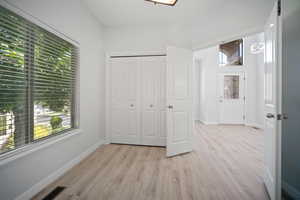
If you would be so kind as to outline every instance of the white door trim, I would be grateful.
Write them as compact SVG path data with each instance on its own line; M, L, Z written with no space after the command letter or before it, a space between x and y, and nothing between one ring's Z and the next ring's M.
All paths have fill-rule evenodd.
M283 53L282 48L282 18L280 15L278 18L278 63L277 63L279 71L278 70L277 77L278 81L277 82L278 93L277 97L278 107L278 113L282 113L282 100L283 94L282 90L283 80L282 81L283 73L282 69L283 71L282 57ZM282 193L280 192L282 191L281 164L282 138L282 122L280 119L277 124L277 150L276 154L277 160L276 164L277 169L276 174L277 185L276 190L276 200L281 200ZM280 0L276 0L280 2L277 4L282 4Z
M108 53L106 53L105 56L105 140L107 144L111 143L110 123L110 100L111 94L110 90L111 86L110 82L110 73L111 75L110 68L110 59L111 55Z

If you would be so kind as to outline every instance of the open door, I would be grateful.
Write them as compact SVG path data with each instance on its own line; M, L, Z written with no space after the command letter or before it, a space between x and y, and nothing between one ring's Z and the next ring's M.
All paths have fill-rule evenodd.
M193 55L191 50L174 47L167 47L167 74L166 72L167 79L167 137L167 157L172 156L193 151L192 150L192 132L193 128L192 109L192 71Z
M280 1L274 8L271 14L265 27L265 127L264 131L265 149L265 168L264 181L271 200L280 200L280 150L281 118L281 100L282 86L281 77L282 75L281 54L280 50L281 46L281 35L280 18L278 10Z

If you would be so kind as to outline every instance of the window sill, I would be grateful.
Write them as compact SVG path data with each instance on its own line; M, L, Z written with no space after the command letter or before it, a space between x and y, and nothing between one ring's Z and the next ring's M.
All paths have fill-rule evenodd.
M73 129L75 130L71 130L63 134L55 136L45 140L35 143L29 144L25 146L15 150L5 153L2 155L0 155L0 166L4 165L8 163L18 159L27 155L35 152L38 150L43 149L54 144L66 139L82 133L82 130L78 129Z

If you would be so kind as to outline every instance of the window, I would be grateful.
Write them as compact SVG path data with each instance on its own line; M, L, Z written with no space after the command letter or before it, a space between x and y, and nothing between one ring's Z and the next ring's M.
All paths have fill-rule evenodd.
M238 40L230 42L223 44L220 45L219 52L219 62L220 66L239 66L243 65L243 40L241 39L239 40Z
M224 78L224 99L239 99L239 75L225 75Z
M75 119L75 93L76 69L78 62L78 49L70 43L4 8L0 6L0 153L4 153L18 148L65 132L72 129L76 128Z

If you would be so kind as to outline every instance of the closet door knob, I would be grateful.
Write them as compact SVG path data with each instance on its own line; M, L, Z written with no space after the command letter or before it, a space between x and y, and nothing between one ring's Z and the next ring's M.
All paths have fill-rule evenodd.
M153 104L150 104L151 109L153 106Z
M130 107L134 107L133 103L132 105L131 103Z

